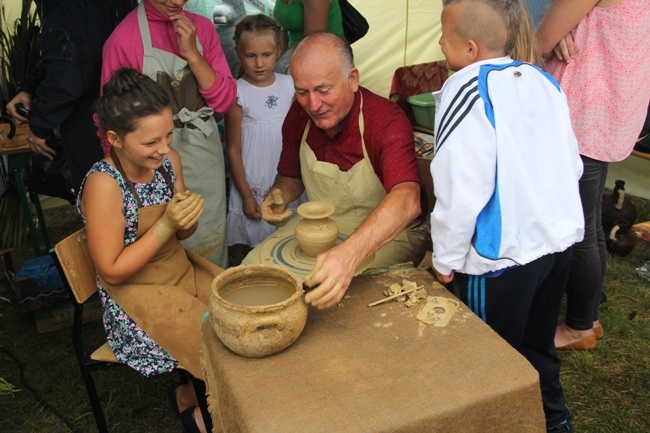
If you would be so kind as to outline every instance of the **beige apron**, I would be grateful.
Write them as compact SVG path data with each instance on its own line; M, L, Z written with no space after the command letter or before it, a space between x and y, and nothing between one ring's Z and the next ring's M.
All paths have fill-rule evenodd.
M182 161L185 183L191 191L199 193L205 200L205 208L197 230L189 239L182 241L185 247L223 268L227 267L226 209L225 165L223 148L218 131L217 122L213 115L214 111L206 105L198 90L199 86L186 61L174 54L153 47L144 5L140 4L137 12L144 52L143 73L155 80L165 89L171 99L175 126L172 146L179 152ZM197 39L197 46L202 54L201 44Z
M364 138L363 99L362 97L359 118L359 127L364 158L347 171L341 171L337 165L318 160L306 141L311 124L310 119L303 133L300 150L301 176L310 201L325 200L335 205L336 211L332 217L339 226L340 233L349 235L357 229L378 206L385 196L386 192L379 178L375 173L367 153ZM416 219L392 241L377 251L371 268L382 267L410 261L418 265L424 256L428 243L429 234L427 222L423 219ZM274 232L273 236L280 234L287 236L295 232L295 227L300 218L296 216L285 226ZM252 250L242 263L259 263L262 243Z
M212 279L223 270L197 255L185 250L174 235L158 252L146 266L120 285L112 286L100 277L101 284L117 304L158 344L175 358L186 369L195 377L203 378L200 363L201 325L211 292ZM138 228L136 239L140 238L163 215L167 204L138 208Z

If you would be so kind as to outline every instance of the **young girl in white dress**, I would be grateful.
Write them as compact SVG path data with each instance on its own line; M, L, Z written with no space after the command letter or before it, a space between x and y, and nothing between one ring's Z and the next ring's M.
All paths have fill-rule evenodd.
M236 25L234 34L235 50L241 64L237 86L237 102L225 116L227 153L231 176L230 193L227 222L227 232L231 265L239 264L247 252L271 234L276 228L261 219L259 204L263 201L274 181L282 146L281 126L291 105L294 93L293 81L290 76L273 72L274 66L281 53L281 29L273 19L263 14L244 16ZM295 211L298 201L288 206Z

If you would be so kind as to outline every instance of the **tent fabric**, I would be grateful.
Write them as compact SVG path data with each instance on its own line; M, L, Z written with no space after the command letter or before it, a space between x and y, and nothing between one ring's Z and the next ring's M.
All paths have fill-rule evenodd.
M446 66L446 61L439 61L400 67L398 67L393 76L390 91L390 99L398 104L405 112L413 125L416 124L413 110L408 101L408 97L429 92L440 90L442 86L448 77L449 71Z
M394 0L383 2L372 0L349 0L369 22L370 28L367 35L352 45L355 58L355 64L360 71L360 79L361 85L384 97L389 96L393 74L399 67L442 60L444 57L438 43L441 33L440 15L442 11L442 2L432 2L428 0Z

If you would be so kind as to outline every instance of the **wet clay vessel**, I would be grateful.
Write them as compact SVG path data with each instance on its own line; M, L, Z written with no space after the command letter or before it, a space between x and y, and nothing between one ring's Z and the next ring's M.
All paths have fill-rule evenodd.
M330 249L335 244L339 231L336 222L329 217L334 213L335 207L330 203L323 201L312 201L300 205L297 209L298 214L303 217L298 223L295 230L295 234L302 251L306 256L315 257L321 253Z
M229 268L217 276L212 282L212 294L209 304L209 317L213 330L224 345L237 354L247 357L262 357L282 351L293 343L299 337L306 323L308 308L303 299L302 281L291 271L276 265L266 264L253 264ZM278 293L286 293L285 299L266 305L254 305L233 302L237 294L248 292L248 298L259 296L263 304L265 299L270 299L267 295L272 294L277 298Z

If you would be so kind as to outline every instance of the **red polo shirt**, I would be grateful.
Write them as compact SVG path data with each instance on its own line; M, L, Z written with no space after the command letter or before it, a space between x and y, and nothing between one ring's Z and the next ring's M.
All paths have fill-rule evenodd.
M360 86L360 91L363 95L364 138L371 165L388 193L396 184L406 181L420 182L415 154L414 137L411 125L403 111L394 103ZM318 160L337 164L341 171L347 171L363 158L358 121L360 102L359 92L357 92L350 112L341 131L331 138L327 136L326 132L312 124L307 138L307 142ZM282 151L278 167L278 173L286 177L301 178L299 153L302 136L307 123L310 117L295 100L286 117L282 127L283 141Z

